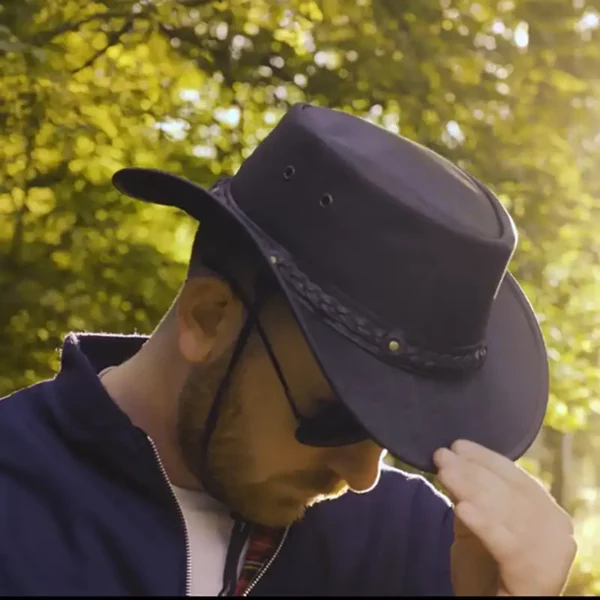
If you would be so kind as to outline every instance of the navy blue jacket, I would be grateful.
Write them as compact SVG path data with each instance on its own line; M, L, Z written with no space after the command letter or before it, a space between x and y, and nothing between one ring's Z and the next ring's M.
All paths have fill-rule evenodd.
M0 595L184 595L186 591L186 553L183 521L149 440L108 397L95 374L104 367L121 362L138 350L144 338L136 336L68 335L64 342L61 370L57 377L20 391L0 401ZM277 555L252 590L251 595L452 595L449 564L452 539L452 512L447 502L424 479L386 468L376 488L367 494L347 494L338 500L322 503L308 510L305 518L292 526Z

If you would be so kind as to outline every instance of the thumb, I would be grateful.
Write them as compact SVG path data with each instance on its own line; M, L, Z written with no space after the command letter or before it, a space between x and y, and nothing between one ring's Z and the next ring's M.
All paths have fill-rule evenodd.
M455 514L454 519L454 539L451 549L451 577L453 589L455 596L496 596L500 586L498 565L483 544Z
M449 499L452 505L454 516L454 535L455 539L458 537L470 536L474 535L472 533L458 517L454 511L456 506L457 502L456 496L450 491L436 478L436 483L445 496Z

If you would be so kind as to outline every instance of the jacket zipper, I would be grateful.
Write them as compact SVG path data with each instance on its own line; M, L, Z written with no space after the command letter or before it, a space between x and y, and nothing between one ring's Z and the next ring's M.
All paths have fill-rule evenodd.
M191 596L191 577L192 573L191 562L191 551L188 531L183 511L175 493L172 488L167 474L155 444L153 440L148 435L147 438L150 444L164 480L178 509L185 538L186 566L186 596Z
M289 526L283 534L279 544L276 550L272 556L269 560L250 583L247 588L241 596L247 597L264 575L270 567L280 552L288 535L289 531Z

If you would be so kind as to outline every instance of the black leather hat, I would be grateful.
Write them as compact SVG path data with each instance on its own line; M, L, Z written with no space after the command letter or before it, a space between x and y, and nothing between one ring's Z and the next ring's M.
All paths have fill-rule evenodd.
M275 277L332 389L369 435L401 460L425 470L433 470L432 451L459 438L474 440L514 460L525 453L542 425L548 398L548 367L544 343L532 307L507 268L517 243L514 222L491 191L474 178L434 152L361 119L339 111L301 104L293 106L233 176L211 191L167 172L147 169L123 169L112 178L117 188L129 196L182 209L208 227L225 228L248 240L259 258Z

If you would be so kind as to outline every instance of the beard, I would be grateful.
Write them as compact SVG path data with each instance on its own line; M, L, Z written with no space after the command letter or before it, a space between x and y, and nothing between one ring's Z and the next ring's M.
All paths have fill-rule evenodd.
M206 434L205 423L217 392L229 366L230 356L225 356L208 366L193 365L179 396L178 438L183 458L189 470L195 475L206 491L222 502L231 510L250 522L271 527L287 526L302 518L307 508L319 502L336 498L347 492L348 486L333 472L325 468L276 474L257 482L252 475L257 472L255 457L251 456L243 442L244 434L253 434L245 430L241 398L232 393L232 386L228 384L220 403L218 418L210 438L204 465L202 461L203 441Z

